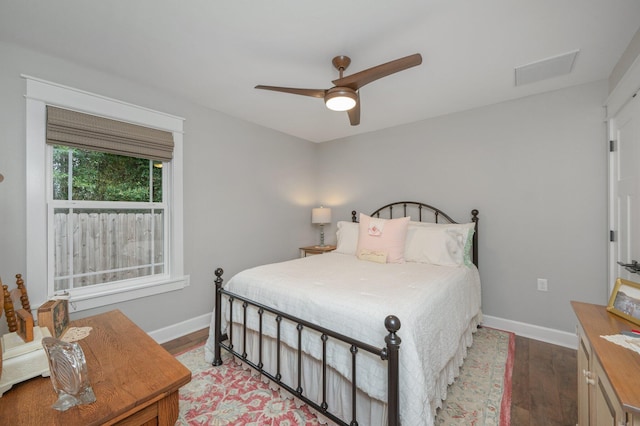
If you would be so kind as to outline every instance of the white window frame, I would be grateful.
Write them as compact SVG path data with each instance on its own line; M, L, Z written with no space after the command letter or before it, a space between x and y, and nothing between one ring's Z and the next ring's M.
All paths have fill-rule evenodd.
M28 76L22 75L26 82L26 216L27 280L31 306L36 308L54 296L53 291L53 251L49 247L48 240L52 235L47 202L52 167L51 162L50 148L46 143L46 106L50 105L117 120L172 132L174 141L173 158L165 175L167 191L162 194L167 200L168 208L164 215L169 224L168 245L169 269L162 279L155 277L118 282L69 292L70 310L74 312L181 289L189 285L189 276L184 276L183 241L183 118L167 114L95 94Z

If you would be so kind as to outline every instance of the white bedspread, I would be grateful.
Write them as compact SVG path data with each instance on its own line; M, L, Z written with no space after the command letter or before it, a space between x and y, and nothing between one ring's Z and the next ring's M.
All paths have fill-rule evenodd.
M481 312L481 295L479 274L475 267L445 267L419 263L381 264L359 260L355 256L335 253L330 253L248 269L234 276L224 287L230 291L305 320L378 347L383 347L387 333L383 321L390 313L400 318L402 326L398 333L402 341L400 348L400 402L401 422L406 425L432 425L435 414L432 409L434 396L441 394L436 389L436 383L442 371L459 350L459 345L468 326ZM387 371L383 361L362 351L358 355L357 385L373 398L387 401ZM346 377L351 378L351 354L333 345L328 349L328 363ZM316 338L303 338L303 351L319 355L322 342ZM296 329L291 326L282 329L282 340L296 349L298 340ZM273 338L276 334L275 321L264 319L263 332ZM208 361L212 360L213 342L210 338L205 351ZM234 320L241 320L242 310L237 303L234 308ZM254 317L247 322L251 328L258 330L258 320ZM224 324L229 318L227 303L223 300ZM234 335L235 350L243 351L237 342L238 338Z

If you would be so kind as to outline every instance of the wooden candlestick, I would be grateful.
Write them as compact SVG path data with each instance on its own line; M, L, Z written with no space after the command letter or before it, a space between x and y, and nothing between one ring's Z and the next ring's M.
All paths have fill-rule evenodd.
M21 295L20 298L22 306L22 308L30 313L31 313L30 303L27 290L24 284L24 280L22 278L21 274L16 274L16 282L17 286L20 291Z
M12 300L8 290L8 286L3 284L4 300L4 308L7 319L8 329L9 327L9 332L13 332L17 330L17 322Z

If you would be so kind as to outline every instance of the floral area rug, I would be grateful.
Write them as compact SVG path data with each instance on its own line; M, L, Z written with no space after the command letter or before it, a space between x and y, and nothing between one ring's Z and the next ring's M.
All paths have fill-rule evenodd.
M436 415L436 425L497 426L510 426L511 382L515 349L515 334L483 327L474 334L474 341L460 370L460 374L454 383L449 386L446 399Z
M204 361L204 347L201 345L182 354L176 358L192 371L192 381L180 390L180 412L176 426L199 425L207 426L236 425L261 426L270 425L291 426L320 424L315 416L306 405L297 406L293 398L283 398L260 379L256 374L231 362L231 356L223 352L224 364L215 368ZM468 351L468 355L457 379L448 389L447 398L434 421L436 425L508 426L510 421L511 379L515 341L513 334L484 327L475 332L473 345Z

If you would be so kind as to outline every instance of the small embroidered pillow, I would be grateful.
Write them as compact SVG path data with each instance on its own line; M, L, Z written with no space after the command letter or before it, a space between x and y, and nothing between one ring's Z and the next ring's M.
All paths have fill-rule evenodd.
M363 260L379 263L387 263L387 253L383 251L370 250L366 249L362 249L358 254L358 259Z

